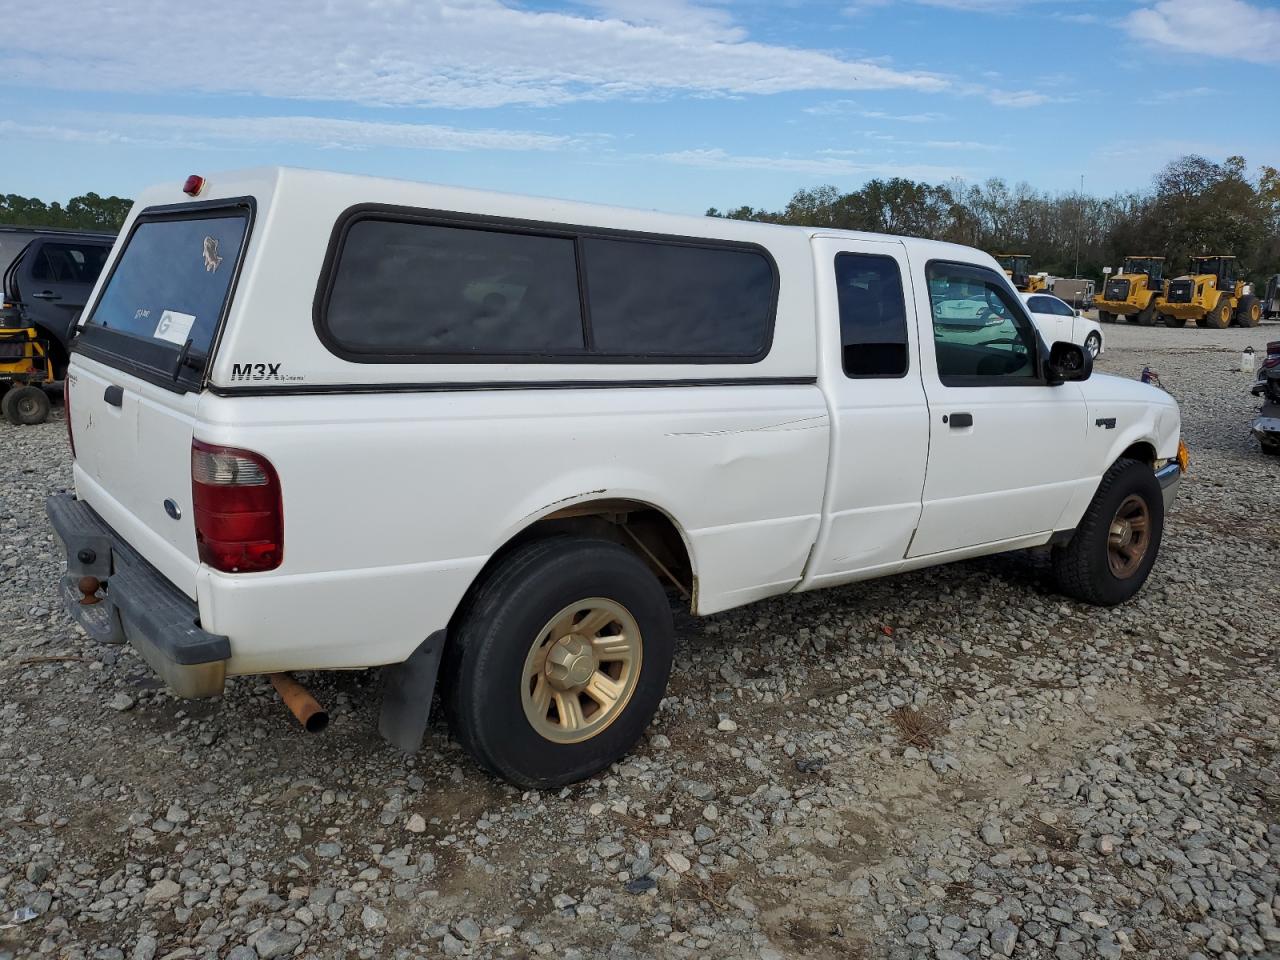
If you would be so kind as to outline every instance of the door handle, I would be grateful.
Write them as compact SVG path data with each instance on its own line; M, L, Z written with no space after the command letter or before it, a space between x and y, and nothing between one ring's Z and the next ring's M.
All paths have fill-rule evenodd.
M32 298L50 301L63 299L61 296L51 291L46 290L40 293L32 294Z
M973 426L973 417L971 413L955 413L948 416L944 416L944 422L949 422L950 428L955 429L967 428Z
M113 406L122 407L123 395L123 387L116 385L110 385L105 388L104 395L104 401Z

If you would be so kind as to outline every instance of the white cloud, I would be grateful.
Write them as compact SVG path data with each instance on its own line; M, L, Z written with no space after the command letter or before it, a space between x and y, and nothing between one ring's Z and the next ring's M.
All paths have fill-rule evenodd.
M931 73L842 58L831 53L746 40L722 9L673 0L596 0L594 17L523 9L494 0L335 0L324 4L295 0L225 0L195 8L178 0L133 0L121 4L95 3L76 5L75 29L60 33L57 44L48 43L48 8L37 4L11 5L5 16L0 71L8 86L104 91L239 94L317 101L466 108L518 105L547 106L575 101L664 96L773 94L787 91L901 89L933 93L949 88L949 80Z
M945 119L943 114L930 112L909 114L894 114L884 111L861 108L855 101L845 99L822 102L803 109L804 113L816 116L856 116L868 119L884 120L907 123L929 123L938 122Z
M845 155L859 151L844 151L840 155L800 156L768 156L731 154L719 148L676 151L658 155L656 159L666 162L689 166L719 169L724 168L786 172L820 176L843 177L896 176L937 181L965 175L955 168L926 164L904 164L883 159L877 162L860 162L844 159Z
M466 129L444 125L364 121L304 116L242 117L209 117L139 114L69 115L55 117L56 123L31 124L0 120L0 131L6 138L101 143L136 143L190 148L199 147L292 144L341 149L362 149L380 147L443 151L486 150L510 150L521 151L562 149L580 142L573 138L527 131L492 129Z
M992 90L987 92L987 96L995 105L1016 108L1025 108L1037 106L1056 101L1052 96L1037 91L1025 90L1012 91Z
M1123 21L1129 33L1142 43L1155 43L1168 48L1202 56L1214 56L1264 63L1280 63L1280 8L1256 6L1243 0L1160 0L1153 4L1134 11Z
M582 0L583 5L609 19L616 19L630 24L666 28L676 28L684 32L699 32L725 40L740 40L745 38L745 31L734 25L729 11L721 7L703 5L683 0Z

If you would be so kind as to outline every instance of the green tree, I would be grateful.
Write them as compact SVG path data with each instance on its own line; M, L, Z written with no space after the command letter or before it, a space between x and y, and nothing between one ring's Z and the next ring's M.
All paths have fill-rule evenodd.
M70 199L65 207L57 202L47 203L39 199L12 194L0 196L0 223L11 225L90 230L119 231L132 205L132 200L115 196L104 197L91 192Z

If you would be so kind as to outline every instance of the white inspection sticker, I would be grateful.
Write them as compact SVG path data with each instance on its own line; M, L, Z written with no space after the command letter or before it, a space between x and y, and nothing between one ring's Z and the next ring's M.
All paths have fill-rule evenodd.
M166 340L179 345L185 345L196 316L169 310L164 310L161 315L153 336L158 339Z

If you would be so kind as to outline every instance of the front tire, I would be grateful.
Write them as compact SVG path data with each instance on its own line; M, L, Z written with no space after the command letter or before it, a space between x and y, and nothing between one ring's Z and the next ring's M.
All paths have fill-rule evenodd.
M1163 315L1162 318L1165 326L1171 328L1183 328L1186 326L1187 320L1183 318L1174 317L1170 315Z
M1154 302L1142 310L1137 315L1137 321L1140 326L1154 326L1156 319L1156 312Z
M1239 326L1246 327L1257 327L1261 321L1261 304L1255 296L1249 295L1240 299L1236 315L1236 321Z
M1224 329L1230 325L1231 319L1230 305L1225 295L1222 295L1213 309L1205 317L1206 325L1211 328Z
M1116 315L1108 311L1099 310L1099 322L1104 323L1112 323L1116 322Z
M1102 342L1100 334L1094 332L1087 335L1084 345L1085 349L1094 360L1101 354Z
M555 788L587 778L624 756L646 730L666 690L674 649L674 625L665 590L641 559L626 548L605 540L556 536L518 547L497 565L469 599L445 651L441 691L452 732L478 763L494 774L522 788Z
M1053 569L1058 588L1064 594L1094 605L1113 606L1124 602L1136 594L1146 581L1157 556L1162 537L1164 514L1163 493L1150 466L1139 461L1121 458L1108 470L1070 542L1053 550Z

